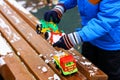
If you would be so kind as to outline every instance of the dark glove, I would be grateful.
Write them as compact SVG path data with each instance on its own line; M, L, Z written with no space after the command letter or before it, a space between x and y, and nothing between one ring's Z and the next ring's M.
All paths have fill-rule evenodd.
M75 33L71 33L67 35L62 36L59 40L60 41L58 41L52 45L54 46L52 47L57 47L62 48L68 50L73 47L77 44L79 44L81 41L81 39L77 32L73 32Z
M49 10L51 11L47 11L44 15L44 19L49 22L52 21L55 23L59 23L61 19L61 17L59 17L57 12L53 10Z
M62 6L64 5L59 4L54 7L56 8L53 8L53 9L46 12L45 11L44 18L45 20L49 22L52 21L55 23L59 23L63 14L65 11L64 7Z

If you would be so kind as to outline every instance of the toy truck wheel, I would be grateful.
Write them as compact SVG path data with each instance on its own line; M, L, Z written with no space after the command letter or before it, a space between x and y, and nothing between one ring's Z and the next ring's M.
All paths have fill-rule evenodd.
M60 66L56 65L56 68L59 69L59 67Z
M56 62L54 62L56 68L59 69L60 69Z
M37 24L36 26L36 30L37 34L40 34L42 30L42 24Z

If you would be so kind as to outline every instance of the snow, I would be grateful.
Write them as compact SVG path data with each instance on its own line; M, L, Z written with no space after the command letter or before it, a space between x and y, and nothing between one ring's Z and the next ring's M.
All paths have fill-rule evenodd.
M17 34L13 33L12 36L13 37L11 41L12 43L15 42L19 41L20 39L20 38Z
M41 69L41 66L38 66L38 69Z
M38 11L38 9L32 9L31 12L33 13L37 13Z
M39 57L42 57L44 55L40 54Z
M22 6L26 4L26 1L18 1L16 2Z
M5 5L5 2L2 0L0 0L0 5Z
M14 19L16 24L20 23L20 21L16 16L12 15L11 17Z
M92 65L92 63L87 61L83 62L81 62L81 64L89 66L90 65Z
M47 69L44 65L42 68L42 72L47 72Z
M6 41L1 35L0 33L0 55L6 55L8 53L13 52L12 48L10 46Z
M34 7L27 7L26 10L30 12L33 8Z
M53 80L53 77L48 77L48 80Z
M49 63L51 61L47 59L46 58L45 63Z
M56 74L54 74L54 80L61 80L59 76Z
M8 2L9 2L13 5L18 9L27 14L30 14L30 12L28 11L23 7L14 0L8 0Z
M12 32L8 25L6 24L2 18L0 18L0 27L2 27L9 36L13 33Z
M82 56L82 59L85 60L86 58Z
M38 24L40 24L42 23L38 20L34 21Z
M53 54L51 52L50 57L53 57Z
M0 64L1 66L5 64L6 64L2 57L0 59Z
M48 80L62 80L60 78L57 74L53 74L55 75L48 77Z
M6 24L2 18L0 18L0 27L3 28L5 32L6 32L9 37L13 37L12 38L11 42L15 42L20 40L20 37L16 34L11 31L10 27Z
M17 55L20 56L20 52L17 52Z

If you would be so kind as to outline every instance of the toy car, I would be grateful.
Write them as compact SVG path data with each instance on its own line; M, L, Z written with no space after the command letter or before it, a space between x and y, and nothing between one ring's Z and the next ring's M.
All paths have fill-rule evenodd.
M50 44L53 44L59 40L65 33L61 30L58 29L58 25L52 22L47 22L43 20L40 20L40 23L42 24L37 24L36 28L36 32L39 34L43 33L43 37L44 36L46 40L48 40Z
M52 22L47 22L44 20L40 20L40 24L37 24L36 27L36 31L38 34L48 32L55 32L56 33L63 32L63 31L58 29L58 25Z
M55 55L54 54L54 59L56 66L58 66L60 68L63 75L69 75L77 72L78 70L76 66L76 62L73 56L73 55L65 53L66 52L61 52L63 53L59 53Z

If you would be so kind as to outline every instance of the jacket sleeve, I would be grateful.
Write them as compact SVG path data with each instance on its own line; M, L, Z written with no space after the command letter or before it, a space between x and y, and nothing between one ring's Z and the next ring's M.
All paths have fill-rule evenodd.
M102 0L100 3L99 8L99 12L97 14L96 18L91 19L87 24L88 25L86 25L78 32L81 37L83 41L90 41L100 37L104 35L107 35L114 34L110 32L112 31L113 32L113 29L117 29L116 28L120 29L120 0Z
M77 0L59 0L59 4L60 3L64 4L66 10L69 9L70 9L76 6L77 4Z

